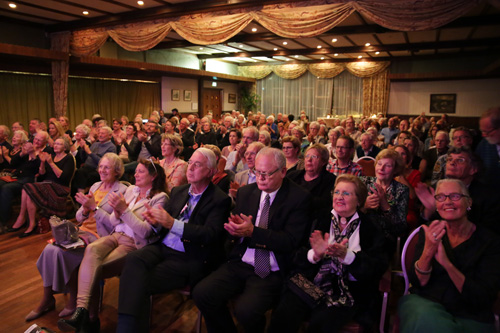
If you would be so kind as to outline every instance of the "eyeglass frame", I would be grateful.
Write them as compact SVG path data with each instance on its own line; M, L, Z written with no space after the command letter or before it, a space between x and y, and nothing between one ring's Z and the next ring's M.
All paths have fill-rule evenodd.
M273 171L268 173L262 172L259 171L254 168L256 167L252 168L252 173L257 177L261 177L265 179L269 179L271 177L276 173L282 169L283 168L278 167L277 169Z
M461 193L455 192L447 195L443 194L438 194L434 195L434 199L439 202L445 202L448 197L451 200L449 201L455 202L460 201L462 198L467 197L465 198L470 198L470 196ZM455 199L455 200L450 196L457 196L459 197ZM438 199L439 196L440 198L441 196L442 200Z

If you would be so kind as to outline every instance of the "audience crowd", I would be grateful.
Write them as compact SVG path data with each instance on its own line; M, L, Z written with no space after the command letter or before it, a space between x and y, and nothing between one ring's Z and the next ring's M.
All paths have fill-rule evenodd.
M68 216L67 199L81 204L75 215L83 245L73 250L62 249L58 244L48 244L36 264L43 279L43 296L38 306L25 319L31 321L54 309L54 293L69 292L69 300L60 315L58 326L61 331L99 332L97 305L99 279L120 274L117 332L147 332L150 325L151 295L188 287L205 320L208 332L237 332L237 326L248 332L297 332L305 320L310 332L337 332L352 319L370 332L377 322L378 282L409 233L422 225L410 275L414 290L399 301L402 332L433 330L432 322L439 322L443 331L494 331L492 307L500 288L500 191L500 107L483 112L478 129L453 125L445 115L437 119L423 114L408 119L376 117L310 120L303 110L299 116L231 111L215 119L210 112L200 119L196 114L182 115L175 108L170 115L155 111L146 119L139 113L132 122L126 116L107 120L97 114L80 122L72 133L69 118L31 119L26 130L23 124L0 125L0 233L17 232L22 239L37 232L36 214ZM12 204L18 201L21 205L19 216L11 226ZM266 312L273 311L266 326Z

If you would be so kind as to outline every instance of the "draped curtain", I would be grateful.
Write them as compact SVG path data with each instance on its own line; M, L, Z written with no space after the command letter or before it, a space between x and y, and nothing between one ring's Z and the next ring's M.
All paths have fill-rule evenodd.
M355 76L346 71L334 78L319 78L308 72L296 79L285 79L280 77L274 73L257 82L257 92L261 97L261 111L267 114L276 113L293 114L298 116L300 111L303 109L311 120L319 117L323 117L331 113L343 116L362 113L363 97L363 79Z
M54 114L56 118L66 115L67 109L67 93L69 69L69 59L64 60L52 61L52 79L53 85L54 107ZM51 50L60 51L67 53L69 52L70 34L69 32L61 32L59 33L55 33L51 35Z
M404 31L418 31L432 29L442 26L464 15L478 5L483 0L400 0L396 1L378 0L359 0L355 1L337 0L311 0L252 7L187 15L103 28L80 30L72 33L71 44L71 54L78 56L87 56L96 52L110 36L124 49L132 51L144 51L157 45L171 30L175 30L181 37L194 44L205 45L222 43L234 36L254 20L272 32L284 38L293 38L312 37L332 29L354 12L357 11L376 23L390 29ZM489 0L494 5L498 5L499 0Z

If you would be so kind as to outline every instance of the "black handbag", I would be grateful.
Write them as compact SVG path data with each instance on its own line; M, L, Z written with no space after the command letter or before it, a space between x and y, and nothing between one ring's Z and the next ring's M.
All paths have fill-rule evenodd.
M294 293L311 308L314 308L320 304L325 296L325 292L324 292L317 286L303 275L300 273L295 273L288 281L288 288Z

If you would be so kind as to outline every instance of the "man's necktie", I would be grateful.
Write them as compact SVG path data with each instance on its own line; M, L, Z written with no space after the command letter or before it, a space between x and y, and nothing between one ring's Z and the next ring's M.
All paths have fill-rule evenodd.
M259 277L264 278L268 276L270 272L270 255L268 250L260 249L255 249L255 253L254 260L255 266L254 268L255 272ZM264 207L263 205L262 211L260 215L259 226L261 228L267 229L268 225L269 217L270 197L268 193L265 198Z

